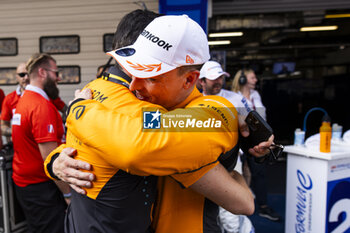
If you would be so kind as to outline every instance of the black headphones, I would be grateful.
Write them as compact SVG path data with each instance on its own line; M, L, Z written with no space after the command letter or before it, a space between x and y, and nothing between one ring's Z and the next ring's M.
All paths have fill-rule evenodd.
M244 73L244 69L242 69L241 72L239 79L239 84L242 86L246 84L247 82L247 78L245 74Z

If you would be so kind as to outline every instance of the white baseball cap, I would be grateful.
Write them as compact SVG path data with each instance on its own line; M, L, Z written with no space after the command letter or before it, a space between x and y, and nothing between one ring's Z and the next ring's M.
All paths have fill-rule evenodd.
M206 34L200 26L186 15L176 16L172 15L156 17L143 31L133 45L106 53L115 58L118 63L128 72L132 75L139 78L150 78L168 72L181 66L190 65L198 65L203 64L210 59L208 42Z
M230 77L230 74L226 72L224 72L221 66L218 62L214 61L207 61L202 67L200 71L200 79L205 78L209 79L210 80L214 80L218 78L222 75L225 75L226 77Z

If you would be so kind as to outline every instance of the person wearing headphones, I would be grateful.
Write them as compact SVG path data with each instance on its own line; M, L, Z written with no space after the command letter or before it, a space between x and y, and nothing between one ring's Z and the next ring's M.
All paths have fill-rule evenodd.
M245 107L241 109L242 115L247 115L251 110L255 110L266 120L266 109L261 100L260 94L255 90L256 84L258 80L256 77L255 72L251 69L242 69L237 72L232 83L232 87L231 90L239 95L239 106Z
M253 69L242 69L237 72L232 83L232 91L238 94L235 98L233 103L239 113L244 116L248 114L250 111L255 110L266 120L266 109L262 102L260 95L255 89L258 80ZM243 163L247 162L249 168L251 173L251 183L250 185L254 193L256 198L256 202L258 206L258 212L261 217L264 217L272 221L279 221L281 217L270 207L267 205L266 174L266 163L256 163L252 157L244 155L243 158Z

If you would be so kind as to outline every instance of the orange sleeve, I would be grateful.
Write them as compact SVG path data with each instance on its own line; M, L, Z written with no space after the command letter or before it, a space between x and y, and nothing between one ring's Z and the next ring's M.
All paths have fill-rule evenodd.
M46 158L44 162L44 167L45 173L49 178L53 180L58 180L53 177L52 166L53 158L56 158L56 155L61 153L63 149L67 147L66 144L61 144L61 145L52 151Z
M193 184L197 181L205 174L210 170L216 166L219 162L217 161L213 163L203 167L197 170L190 172L178 174L171 175L174 179L186 188L187 188Z

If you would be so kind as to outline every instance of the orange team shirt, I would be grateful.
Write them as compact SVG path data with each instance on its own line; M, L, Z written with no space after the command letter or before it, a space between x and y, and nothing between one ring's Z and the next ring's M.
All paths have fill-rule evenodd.
M208 223L204 217L207 207L208 200L203 196L196 193L190 189L185 189L182 187L189 187L218 163L215 163L201 167L201 160L196 160L196 156L200 155L203 161L207 160L211 151L215 148L220 148L223 152L226 145L230 145L230 149L236 146L238 134L237 128L230 132L232 136L229 143L224 139L229 137L222 132L220 133L212 132L208 133L202 132L176 133L178 138L173 139L176 143L172 144L173 141L167 141L163 145L156 142L164 142L159 137L163 132L149 133L144 133L147 138L143 138L136 142L136 144L141 143L141 145L135 145L135 141L132 141L137 148L147 145L146 151L153 147L162 147L154 154L148 154L140 159L135 158L124 167L132 174L155 175L165 175L165 171L170 174L166 167L172 165L174 169L172 176L158 177L158 197L156 201L156 205L154 218L152 225L156 232L160 233L165 232L170 233L174 232L205 233L213 227L205 225ZM130 125L130 121L121 125L122 120L117 117L119 111L110 115L107 111L100 106L93 108L89 107L79 119L76 119L76 114L70 114L68 118L68 127L82 138L84 135L89 134L83 140L92 147L98 149L101 154L106 155L110 154L114 151L113 157L116 161L115 164L122 163L120 160L120 155L116 150L115 145L104 146L105 143L109 143L120 144L117 142L122 136L124 145L127 145L128 140L133 140L126 135L131 134L137 129ZM226 106L233 108L232 104L221 97L216 96L202 97L195 89L191 96L182 103L179 107L187 104L187 107L202 107L211 104L215 106ZM103 132L107 135L96 141L90 135L95 135L99 132ZM225 116L237 127L237 114L234 110L234 117ZM91 125L87 131L81 130L83 125L94 120L97 122ZM200 144L200 140L206 138L210 138L218 140L217 144L213 141ZM171 112L182 114L186 114L186 109L180 108ZM192 168L193 170L175 171L176 167ZM138 128L142 128L141 118L135 123L139 122ZM186 141L181 141L180 136L188 137ZM222 152L216 151L216 159ZM131 152L127 146L124 150ZM91 105L93 101L82 101L87 102ZM79 102L73 106L79 107ZM98 124L101 120L105 124ZM118 129L117 125L125 129ZM88 111L93 110L94 115ZM210 115L210 110L205 113ZM164 155L167 159L163 160ZM173 134L168 132L169 136ZM162 154L158 154L159 150Z
M94 86L94 100L88 100L77 102L71 106L71 112L68 116L67 121L68 133L66 142L70 142L70 146L77 147L78 151L77 158L91 163L94 168L94 172L97 177L92 187L100 187L106 182L105 177L109 177L107 171L115 172L113 166L137 175L156 175L161 176L173 174L173 178L179 182L178 184L171 178L165 178L165 183L163 187L171 187L159 190L162 197L158 200L168 200L166 205L158 205L156 216L165 216L154 221L157 232L167 232L171 229L179 229L193 232L193 224L188 225L188 217L191 216L198 232L203 232L203 212L205 201L204 197L181 187L180 183L185 187L190 186L208 171L217 164L218 155L231 149L236 145L238 137L237 128L237 113L230 102L220 96L208 96L204 97L195 89L191 95L176 109L170 112L181 114L186 114L186 109L180 108L189 104L188 107L196 107L205 114L213 117L220 118L217 113L207 106L219 108L227 107L226 117L230 120L229 132L192 132L188 133L178 132L142 132L142 106L153 106L148 103L140 101L125 87L114 85L114 94L117 98L113 99L117 112L112 111L104 105L104 101L112 101L111 95L106 95L107 90L103 87L95 91L97 79ZM103 165L85 152L81 154L79 150L84 145L89 146L90 154L98 155L104 163ZM86 190L89 197L95 198L99 191L94 188ZM177 196L178 192L178 201L170 202L172 196ZM181 205L182 200L189 200L190 205ZM50 154L50 157L63 148L59 148ZM49 157L45 160L46 164L50 161ZM96 100L103 103L97 105ZM91 127L83 127L87 125Z
M64 129L61 117L54 105L50 101L46 94L42 89L29 85L28 85L23 95L18 102L12 122L14 151L13 164L13 179L16 185L23 187L32 184L43 182L48 180L43 168L43 160L38 145L39 143L52 142L62 143Z
M205 169L209 169L217 164L219 155L228 151L237 143L237 121L233 120L225 127L230 128L225 132L213 132L209 133L199 132L184 133L180 132L142 132L142 107L157 107L157 109L165 110L160 106L138 100L126 87L102 80L96 80L87 85L94 91L93 100L86 100L75 103L71 107L71 111L67 119L67 145L78 149L78 158L92 164L95 170L101 168L104 173L96 172L95 176L108 177L106 171L113 171L116 167L132 174L142 176L150 174L160 176L181 173L192 172L196 170L206 173ZM203 98L204 103L212 104L218 102L215 100L225 100L228 105L234 107L228 101L221 97L216 96L210 97L204 97L195 89L185 102L198 98ZM203 114L209 114L213 117L221 118L216 111L208 111L209 108L200 107L197 111ZM88 197L94 198L98 194L97 190L87 189ZM59 148L51 153L44 162L49 164L53 155L63 148ZM93 186L102 186L107 180L97 179ZM171 113L185 114L186 110L181 108L171 111ZM188 148L189 141L193 147ZM195 177L194 182L201 177ZM79 153L79 148L84 151ZM211 97L216 101L210 101ZM192 182L186 182L186 186ZM119 110L115 112L112 108Z

